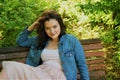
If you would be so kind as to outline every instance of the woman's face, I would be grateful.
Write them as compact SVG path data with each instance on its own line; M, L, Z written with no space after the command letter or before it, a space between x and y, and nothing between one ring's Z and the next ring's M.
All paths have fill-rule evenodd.
M47 21L46 20L44 24L45 28L45 31L48 36L53 40L58 40L58 36L60 35L61 30L60 25L56 19L51 19Z

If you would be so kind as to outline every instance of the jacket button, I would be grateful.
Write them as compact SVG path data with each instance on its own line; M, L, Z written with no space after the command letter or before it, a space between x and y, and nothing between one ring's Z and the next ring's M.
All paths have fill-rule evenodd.
M72 56L72 54L69 55Z

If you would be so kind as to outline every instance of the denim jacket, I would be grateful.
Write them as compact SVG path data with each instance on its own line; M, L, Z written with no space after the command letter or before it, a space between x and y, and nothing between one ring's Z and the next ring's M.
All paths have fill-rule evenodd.
M79 70L80 74L80 80L89 80L89 75L87 67L85 58L84 53L84 51L81 44L78 39L74 37L75 36L68 34L66 34L62 36L59 41L58 48L60 58L62 66L62 68L67 80L77 80L77 69ZM41 50L37 48L36 47L36 41L37 41L36 37L29 37L29 36L31 32L32 31L29 31L26 29L22 31L19 35L16 41L19 46L28 47L30 48L30 50L26 60L26 64L28 64L35 67L39 65L40 65L41 61L40 59L42 50Z

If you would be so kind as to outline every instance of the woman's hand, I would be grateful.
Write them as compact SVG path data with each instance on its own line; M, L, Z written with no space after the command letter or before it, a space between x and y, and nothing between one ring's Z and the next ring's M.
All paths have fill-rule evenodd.
M39 22L40 18L39 18L30 26L29 26L27 30L30 31L32 31L38 27L40 23Z

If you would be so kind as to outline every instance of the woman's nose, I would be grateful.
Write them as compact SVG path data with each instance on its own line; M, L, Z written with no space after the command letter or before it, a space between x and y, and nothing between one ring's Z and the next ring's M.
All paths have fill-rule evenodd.
M51 29L51 33L54 33L54 29Z

